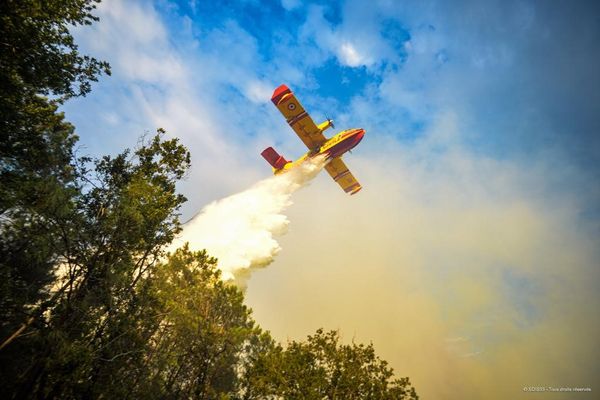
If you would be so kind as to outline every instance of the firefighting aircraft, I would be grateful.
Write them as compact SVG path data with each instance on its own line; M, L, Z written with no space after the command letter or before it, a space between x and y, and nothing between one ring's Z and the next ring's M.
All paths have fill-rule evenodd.
M284 172L317 155L325 155L328 161L325 168L330 175L341 187L347 193L352 195L360 191L362 187L345 165L341 157L344 153L355 147L363 138L365 130L360 128L345 130L328 139L322 134L326 129L335 127L331 118L317 126L289 88L285 85L280 85L274 92L271 100L276 106L286 119L288 123L300 138L309 150L305 155L293 162L287 160L271 147L266 148L261 154L273 168L275 174Z

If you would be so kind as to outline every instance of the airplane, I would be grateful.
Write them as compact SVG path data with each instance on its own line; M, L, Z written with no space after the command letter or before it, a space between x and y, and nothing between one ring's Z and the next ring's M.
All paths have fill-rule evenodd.
M310 158L320 155L326 156L327 163L325 168L329 174L341 187L347 193L351 195L355 194L363 188L342 160L342 155L356 146L362 139L365 134L365 129L357 128L345 130L328 139L322 134L327 128L334 128L333 120L329 119L317 126L310 116L304 109L293 93L286 85L282 84L274 91L271 100L283 115L291 127L309 149L305 155L293 162L287 160L271 147L267 148L260 153L272 167L274 174L282 173L291 169Z

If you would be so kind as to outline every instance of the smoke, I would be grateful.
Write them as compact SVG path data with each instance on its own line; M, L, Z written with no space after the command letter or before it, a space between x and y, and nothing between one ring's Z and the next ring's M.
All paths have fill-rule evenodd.
M199 250L206 249L209 254L218 259L218 267L222 272L222 279L240 281L247 277L251 268L263 267L271 263L281 248L275 237L286 233L290 221L282 212L292 204L291 197L293 193L310 182L325 165L325 157L318 156L303 163L286 173L277 175L261 181L244 191L210 203L188 222L184 224L182 234L173 242L173 249L188 242L191 250Z
M287 212L295 227L280 241L286 250L277 257L277 266L254 274L244 297L257 322L278 341L301 340L319 328L340 330L343 341L372 342L379 356L388 361L398 376L409 376L422 398L447 399L532 399L522 388L535 381L545 386L592 387L600 373L600 319L597 310L600 298L600 249L595 219L580 214L589 189L575 184L579 190L567 190L566 182L578 182L577 176L565 160L553 155L539 160L491 159L454 142L464 135L456 118L450 114L408 145L388 141L381 135L370 136L368 144L348 160L348 165L364 187L358 195L348 198L326 179L316 181L310 191L319 193L318 199L307 191L295 194L296 205ZM555 394L553 400L573 397L571 393ZM593 393L580 393L576 399L594 398Z

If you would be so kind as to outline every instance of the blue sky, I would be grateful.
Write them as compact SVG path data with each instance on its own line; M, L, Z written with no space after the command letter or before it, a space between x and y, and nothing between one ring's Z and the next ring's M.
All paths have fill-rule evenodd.
M190 199L182 211L185 220L210 201L244 189L271 173L259 152L273 144L287 158L296 158L306 151L269 100L274 87L286 82L318 123L329 115L339 128L364 127L368 134L346 161L365 189L351 201L323 175L297 196L290 212L291 230L281 241L284 249L275 264L253 276L246 294L259 322L279 338L299 337L324 324L375 344L400 372L410 375L432 397L461 398L494 395L514 398L524 384L592 384L586 379L599 373L597 339L600 325L592 305L598 304L600 116L599 6L591 1L375 1L307 2L297 1L104 1L99 8L100 23L74 30L83 51L112 63L113 76L101 78L88 97L69 101L62 109L77 128L85 152L98 156L134 146L139 136L161 126L191 149L193 167L180 189ZM355 234L361 237L361 253L323 254L325 246L344 249ZM470 376L472 386L444 390L451 377ZM494 388L497 375L506 376L507 386ZM435 360L440 366L433 369L425 360ZM398 320L415 327L409 333ZM349 299L361 292L361 301Z
M597 15L591 2L536 4L524 1L500 2L367 2L229 1L131 2L112 11L112 18L120 24L100 40L97 34L82 35L83 47L113 63L114 77L104 79L89 99L71 102L65 108L80 128L84 143L88 144L85 133L103 130L102 144L89 149L96 155L134 143L132 137L155 126L139 116L138 104L119 117L131 125L126 136L122 133L111 135L87 114L91 103L112 115L104 118L109 123L119 114L109 105L135 97L126 87L131 84L143 98L166 102L174 80L181 80L187 94L211 102L217 124L227 131L220 138L239 140L245 149L247 142L262 136L265 128L283 128L267 101L269 92L281 82L290 84L317 120L328 115L340 123L364 126L371 134L408 142L419 136L440 115L451 112L461 121L461 139L474 151L501 159L513 158L538 160L552 153L557 168L581 168L584 180L598 183L600 94L599 62L595 54L600 33ZM268 137L276 142L296 139L282 133ZM140 14L133 18L118 13L131 6ZM145 11L153 20L143 21Z

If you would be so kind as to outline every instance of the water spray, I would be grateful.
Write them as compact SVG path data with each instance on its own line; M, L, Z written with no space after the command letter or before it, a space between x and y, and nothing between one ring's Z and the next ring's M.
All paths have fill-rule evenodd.
M263 180L244 191L213 202L202 209L199 213L183 226L183 231L173 243L172 250L188 242L190 249L196 251L206 249L208 254L218 259L218 267L221 271L223 280L232 280L248 275L252 268L263 267L271 263L281 248L275 237L286 233L289 223L288 217L282 213L292 204L291 198L292 194L310 182L325 165L325 157L319 156L311 159L289 171Z

